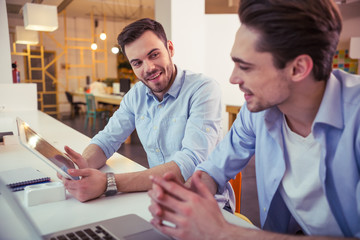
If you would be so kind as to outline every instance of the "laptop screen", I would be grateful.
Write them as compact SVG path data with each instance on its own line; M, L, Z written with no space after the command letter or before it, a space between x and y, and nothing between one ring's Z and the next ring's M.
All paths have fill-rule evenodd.
M42 239L41 235L39 231L35 226L29 215L25 212L20 203L13 192L10 191L0 177L0 211L1 215L0 228L0 239Z

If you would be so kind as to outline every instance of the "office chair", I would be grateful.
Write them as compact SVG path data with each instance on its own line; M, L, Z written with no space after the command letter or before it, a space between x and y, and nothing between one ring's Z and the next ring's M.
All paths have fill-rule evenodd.
M131 86L131 82L130 79L126 78L121 78L120 81L120 92L125 94L129 91Z
M240 171L236 176L236 178L229 181L231 184L234 191L235 197L235 211L234 215L242 219L251 224L253 224L246 216L240 213L241 201L241 188L242 174Z
M92 128L94 131L96 123L96 119L97 115L105 114L104 115L106 116L104 116L107 122L108 121L110 113L109 110L102 108L98 108L96 107L95 96L92 94L85 93L86 103L86 109L87 109L86 113L85 126L85 130L88 126L89 117L90 119L91 117L93 121L93 125Z
M234 215L240 218L249 223L253 225L253 224L245 215L235 212Z
M71 118L73 118L78 115L79 115L80 109L81 109L81 105L86 105L86 103L78 101L79 102L74 102L73 99L73 97L70 92L66 91L65 92L67 99L71 106Z
M241 199L241 183L242 175L240 171L236 176L235 179L232 179L229 181L232 186L233 190L234 190L235 198L235 213L239 213L240 215Z

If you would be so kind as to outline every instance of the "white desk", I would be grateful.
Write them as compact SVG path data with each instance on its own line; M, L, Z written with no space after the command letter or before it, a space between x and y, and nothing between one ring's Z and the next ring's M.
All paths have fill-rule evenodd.
M103 197L84 203L80 202L68 194L66 200L29 207L25 207L42 234L47 234L72 227L79 226L84 224L132 213L136 214L149 221L151 217L148 207L150 203L150 199L144 191L140 193L133 193L119 194L113 197ZM31 127L56 147L61 150L65 144L70 146L76 151L81 152L88 144L90 139L86 136L78 132L49 116L41 112L27 111L29 112L0 112L0 129L2 132L6 126L1 124L13 121L13 126L7 126L7 131L12 130L17 135L15 120L17 116L28 122ZM50 176L53 181L58 181L55 171L29 151L20 144L13 145L0 145L0 170L8 170L26 166L31 166ZM107 165L102 168L103 171L113 171L116 173L136 171L142 171L144 167L117 153L116 153L107 161ZM249 225L246 222L224 211L225 217L231 222L242 225ZM15 192L17 198L23 201L23 191Z
M109 104L120 105L121 100L122 102L123 97L119 95L108 94L102 93L104 94L98 93L93 93L93 94L95 97L95 101L100 102L108 103ZM74 96L85 98L85 92L82 92L76 91L74 92L69 92Z

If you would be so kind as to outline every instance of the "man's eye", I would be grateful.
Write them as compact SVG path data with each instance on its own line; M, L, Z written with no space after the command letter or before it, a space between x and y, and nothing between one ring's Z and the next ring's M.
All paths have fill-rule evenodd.
M239 65L239 67L241 70L246 71L250 69L250 67L246 67L246 66Z
M160 53L156 52L151 54L151 58L156 58L159 54Z
M136 67L140 66L140 62L132 62L132 66L135 67Z

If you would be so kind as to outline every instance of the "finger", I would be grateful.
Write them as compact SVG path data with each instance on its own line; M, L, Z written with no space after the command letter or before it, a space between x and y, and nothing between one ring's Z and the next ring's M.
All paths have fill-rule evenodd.
M76 182L74 180L70 180L65 178L62 178L62 181L66 189L72 194L71 190L72 191L77 189L77 185L76 184L72 184L72 182Z
M189 210L188 205L189 204L185 201L177 199L180 197L175 197L170 194L166 192L162 198L160 199L157 198L153 191L149 192L152 201L156 202L161 209L161 219L166 220L175 224L178 224L181 219L187 214L183 214L185 213ZM188 194L188 197L183 194L184 196L183 197L190 201L198 196L194 193L188 190L186 190L186 194ZM155 207L154 210L156 210Z
M201 196L208 199L211 198L211 199L215 197L213 195L208 188L201 180L201 171L197 171L193 174L192 179L192 183L196 189L196 192Z
M176 179L176 177L174 173L172 172L166 172L163 176L164 179L168 181L172 180L175 181Z
M169 181L173 181L181 185L185 184L184 183L180 181L181 180L177 177L175 175L173 172L168 172L163 175L164 180Z
M170 203L174 200L169 198L169 197L173 197L171 194L163 192L162 189L160 193L156 192L154 189L161 189L158 185L154 184L153 189L149 190L148 193L148 194L152 201L152 205L153 204L158 206L154 207L154 211L156 207L161 209L161 211L167 210L168 211L174 211L170 208L167 207L173 203ZM171 201L171 202L167 204L160 204L167 201ZM166 196L166 195L168 195L167 199ZM177 200L179 199L174 198ZM162 214L162 211L161 213L158 214Z
M162 224L162 220L158 218L154 218L149 221L152 222L155 224L161 225Z
M154 198L161 199L164 197L164 190L158 185L154 183L152 184L152 188L151 192L149 191L151 194L152 196L153 194Z
M63 179L62 175L58 173L57 172L57 176L61 181Z
M160 206L157 202L152 200L150 206L148 208L150 212L154 218L160 218L162 215L162 210Z
M157 176L152 176L151 180L152 180L154 184L156 184L163 189L163 191L172 196L180 200L185 200L189 198L185 196L187 194L191 192L182 185L184 184L179 184L173 181L167 181L161 177Z
M164 189L157 184L155 183L153 183L152 186L154 197L154 198L161 199L165 193L165 189ZM149 177L151 181L153 180L154 176L150 175L150 177ZM167 193L171 195L171 191L170 193ZM170 175L172 175L171 173ZM172 180L172 177L171 178Z
M88 168L84 168L82 169L69 169L66 171L70 174L69 175L76 177L83 176L81 177L86 177L91 175L91 173L92 169Z
M75 151L71 148L69 146L65 146L64 148L66 153L70 158L74 158L77 159L82 158L82 155L79 153Z
M160 221L157 219L152 219L150 222L154 227L158 229L158 230L166 235L168 235L175 238L179 238L180 234L179 235L179 230L171 226L165 225Z
M152 200L160 203L161 202L168 201L172 199L170 198L176 198L170 194L165 192L163 188L162 188L158 185L155 183L153 183L152 189L148 191L148 194ZM180 199L175 199L178 200Z

